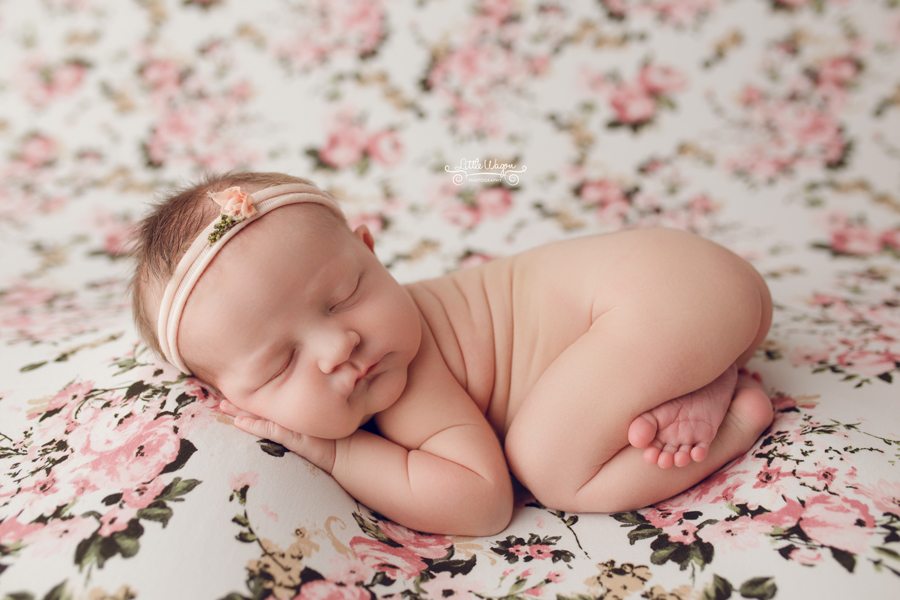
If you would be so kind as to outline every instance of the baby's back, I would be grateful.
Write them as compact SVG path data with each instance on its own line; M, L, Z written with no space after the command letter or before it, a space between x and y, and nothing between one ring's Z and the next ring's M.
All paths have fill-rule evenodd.
M500 258L478 266L453 272L441 277L411 283L406 286L430 327L445 362L456 379L469 394L502 440L526 393L554 358L589 328L603 261L597 261L611 237L596 235L547 244L513 256Z
M694 302L702 312L701 300L715 307L717 288L726 285L709 277L735 277L737 281L753 281L761 296L769 296L763 279L746 260L712 241L682 230L656 227L627 229L611 233L585 236L543 245L513 256L497 259L485 264L407 286L433 332L436 343L453 376L473 398L503 442L510 425L528 392L554 359L590 328L597 317L616 306L627 307L631 314L641 314L671 297L682 303ZM711 290L709 299L698 295L695 289Z

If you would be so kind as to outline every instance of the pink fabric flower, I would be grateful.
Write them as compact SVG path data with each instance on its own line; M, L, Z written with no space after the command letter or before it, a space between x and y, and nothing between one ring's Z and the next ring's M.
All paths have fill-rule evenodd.
M252 216L256 213L256 209L250 196L244 192L237 186L233 186L219 192L208 192L209 197L217 203L221 208L222 214L241 219L247 218Z
M417 532L391 522L387 521L380 523L380 530L392 540L423 558L436 559L446 556L452 543L451 539L443 535L425 534Z

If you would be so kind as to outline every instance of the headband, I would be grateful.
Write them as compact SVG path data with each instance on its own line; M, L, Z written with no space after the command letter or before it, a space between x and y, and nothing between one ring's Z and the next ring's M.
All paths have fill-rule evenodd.
M208 192L208 196L221 207L221 214L201 232L181 258L163 294L158 317L157 334L161 350L166 360L188 375L192 374L183 361L178 350L177 338L180 321L187 299L199 278L222 247L242 229L272 210L289 204L302 203L315 203L326 207L346 222L345 217L333 197L310 183L288 183L271 186L248 195L235 185L219 192Z

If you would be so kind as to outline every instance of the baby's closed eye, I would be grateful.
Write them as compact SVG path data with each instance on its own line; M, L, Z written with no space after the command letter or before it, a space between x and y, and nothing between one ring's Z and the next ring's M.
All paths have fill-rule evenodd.
M292 351L288 357L287 361L284 366L280 369L268 380L261 387L277 379L287 372L293 361L293 359L296 353L296 350L292 350Z
M347 308L352 301L356 299L361 288L360 282L361 284L362 277L360 276L355 285L352 291L348 294L344 296L344 298L338 301L330 307L330 311L334 311L343 308Z

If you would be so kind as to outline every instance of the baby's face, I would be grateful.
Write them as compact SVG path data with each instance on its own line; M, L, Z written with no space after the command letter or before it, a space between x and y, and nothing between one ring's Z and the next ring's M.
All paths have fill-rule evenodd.
M393 404L406 386L407 367L416 355L421 341L421 316L410 295L377 260L371 235L363 225L351 233L328 220L315 205L293 204L275 210L247 226L220 251L188 297L179 331L179 348L186 365L201 379L215 386L236 406L292 430L314 436L335 439L351 435L367 418Z

